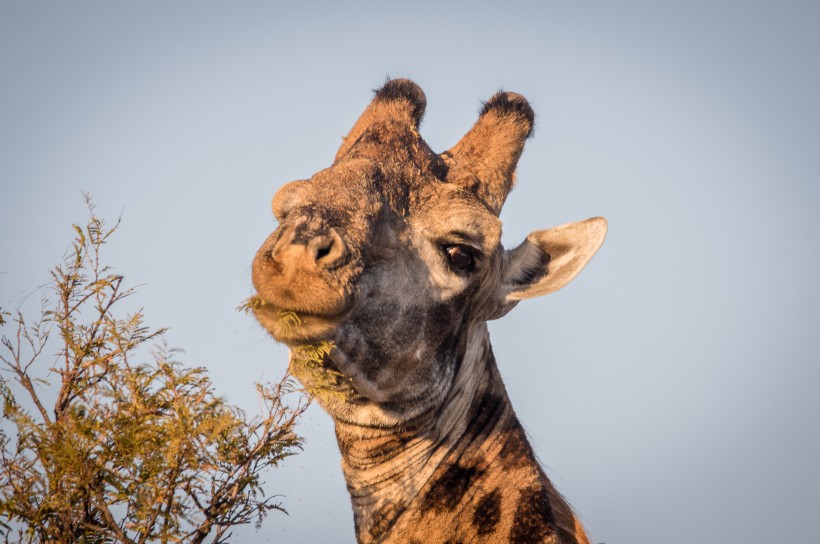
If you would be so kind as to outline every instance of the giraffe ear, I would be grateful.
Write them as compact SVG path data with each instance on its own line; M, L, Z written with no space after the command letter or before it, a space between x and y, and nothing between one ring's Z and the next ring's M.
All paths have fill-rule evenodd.
M523 243L516 248L506 252L502 272L499 311L494 317L499 317L509 311L518 301L551 293L565 286L584 268L601 246L605 238L607 230L607 221L600 216L579 222L570 223L550 229L532 232Z

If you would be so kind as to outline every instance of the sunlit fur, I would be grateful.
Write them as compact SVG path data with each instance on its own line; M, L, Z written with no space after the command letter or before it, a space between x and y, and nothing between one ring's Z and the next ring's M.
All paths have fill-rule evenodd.
M516 164L534 124L534 115L525 98L513 93L499 93L485 103L475 125L452 149L436 155L419 136L418 127L427 102L420 88L408 80L391 80L382 87L343 142L333 164L310 178L285 185L273 199L273 210L280 224L256 254L252 276L258 296L254 315L275 338L291 346L291 369L333 417L359 542L554 542L578 544L588 542L580 523L541 469L511 406L492 353L486 321L504 315L521 300L559 289L575 276L602 244L607 224L601 217L531 234L515 251L502 248L499 212L513 184ZM308 371L299 362L303 353L321 354ZM455 246L463 261L454 267L446 248Z

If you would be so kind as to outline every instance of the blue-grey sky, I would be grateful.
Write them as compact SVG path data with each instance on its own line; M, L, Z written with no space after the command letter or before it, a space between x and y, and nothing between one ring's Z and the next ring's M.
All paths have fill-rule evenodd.
M570 286L547 298L525 302L491 327L494 346L512 401L551 477L576 508L595 541L610 544L816 542L820 494L820 406L818 208L820 201L820 3L782 0L656 2L629 0L516 2L1 2L0 20L0 305L41 283L71 238L70 225L86 218L80 191L90 191L104 217L124 216L121 230L109 248L109 261L134 284L145 284L137 296L153 326L170 326L169 342L186 350L185 363L207 365L220 393L251 412L256 410L252 381L277 377L285 370L286 352L235 308L251 291L249 262L274 224L268 202L279 185L329 166L336 147L386 75L414 78L425 90L429 104L421 132L434 149L445 150L470 128L481 102L501 88L525 94L537 112L536 131L519 163L519 181L503 212L505 245L514 246L530 231L600 214L609 218L609 237L599 254ZM271 489L282 494L290 516L272 515L258 534L251 527L240 531L239 542L353 542L353 525L330 419L314 406L305 419L306 450L268 478Z

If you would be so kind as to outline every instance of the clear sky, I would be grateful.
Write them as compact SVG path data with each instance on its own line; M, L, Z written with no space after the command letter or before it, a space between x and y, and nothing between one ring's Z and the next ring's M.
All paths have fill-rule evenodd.
M0 304L5 305L44 280L71 238L70 225L86 219L81 191L91 192L105 217L123 216L122 228L109 249L109 261L134 284L144 284L137 298L153 326L170 326L169 342L186 350L185 363L207 365L220 393L252 412L256 409L252 382L284 372L287 353L235 307L251 293L250 264L255 251L275 225L268 204L277 187L328 166L341 139L387 75L414 78L426 92L429 104L421 132L434 149L445 150L470 128L482 101L501 88L525 94L537 113L537 126L520 162L518 183L503 212L505 245L514 247L529 231L601 214L609 219L609 240L583 273L562 292L523 304L491 328L496 355L515 407L549 473L585 520L594 541L610 544L816 542L820 508L820 317L818 234L820 230L820 4L811 1L699 0L677 2L629 1L462 2L0 2ZM240 532L241 542L353 542L353 524L329 417L314 407L305 419L306 450L269 478L271 489L282 494L291 516L272 515L257 535L251 527Z

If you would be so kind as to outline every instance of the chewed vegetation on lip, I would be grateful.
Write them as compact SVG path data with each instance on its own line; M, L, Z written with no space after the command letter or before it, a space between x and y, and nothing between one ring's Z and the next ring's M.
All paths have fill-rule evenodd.
M328 358L335 346L334 342L324 341L306 343L291 347L291 371L306 385L305 390L309 395L322 397L329 396L336 397L342 400L349 400L354 390L349 378L342 374L330 363ZM254 295L245 300L237 309L246 313L262 310L269 310L277 313L279 325L286 329L291 333L303 323L302 319L296 311L276 309L273 305L265 302L259 295Z
M253 295L241 303L236 309L247 314L253 310L261 308L265 303L261 297L257 295Z
M247 314L255 310L259 310L265 307L272 310L275 308L272 305L266 302L258 295L253 295L241 303L236 309ZM302 319L296 311L290 310L283 310L279 309L278 313L283 325L289 329L302 323Z
M279 324L290 332L295 328L302 324L303 320L296 311L290 310L277 309L271 304L266 302L258 295L253 295L241 303L236 309L247 314L254 311L258 311L263 309L277 313Z
M291 370L305 385L307 392L311 395L324 398L333 397L343 401L351 400L354 392L350 378L344 375L332 366L332 362L327 358L335 347L332 342L322 341L316 343L304 344L291 349Z

